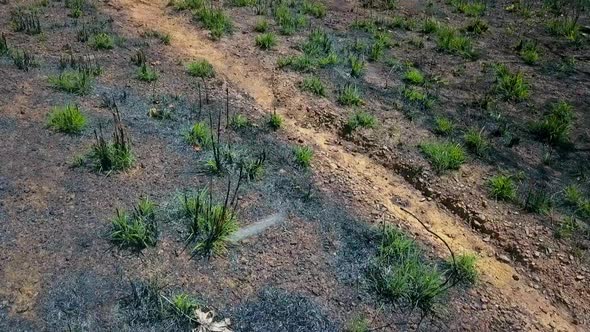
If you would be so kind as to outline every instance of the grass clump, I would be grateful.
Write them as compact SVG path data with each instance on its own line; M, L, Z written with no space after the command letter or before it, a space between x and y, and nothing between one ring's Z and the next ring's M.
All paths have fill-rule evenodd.
M448 271L452 271L456 274L452 277L459 282L467 284L473 284L477 281L478 277L478 272L476 268L477 257L473 254L467 253L456 255L453 270L453 261L447 261L447 265Z
M110 235L111 241L120 247L125 248L130 248L140 250L150 246L156 246L158 235L158 228L155 216L155 204L147 198L141 198L138 204L134 207L134 211L130 214L126 211L122 211L117 209L115 218L112 221L112 229Z
M83 12L83 8L85 4L85 0L66 0L65 4L66 8L70 8L70 12L68 15L73 18L78 18L82 16Z
M106 50L113 49L114 47L114 38L108 34L103 32L99 33L92 36L89 41L91 46L96 50Z
M152 82L157 80L158 78L157 72L150 66L146 63L143 63L139 68L137 74L137 78L142 81L147 82Z
M569 141L569 134L573 124L574 116L573 107L565 101L560 101L552 105L550 112L540 121L534 124L532 129L535 134L542 139L552 144L564 143Z
M202 7L194 12L194 16L198 21L202 23L204 27L210 30L211 39L216 40L220 39L223 35L230 34L233 30L233 24L229 16L221 9L209 7Z
M359 128L374 128L377 122L376 118L371 114L364 111L355 111L349 118L345 126L345 131L350 133Z
M302 28L307 24L307 19L303 15L293 12L286 3L282 3L275 8L274 14L275 20L280 27L280 32L285 35L291 35Z
M433 33L437 31L441 25L441 24L436 18L432 17L428 17L423 20L422 25L421 31L425 33Z
M93 143L91 151L88 156L96 170L102 172L116 171L129 169L133 164L135 160L131 147L131 140L129 135L121 120L120 115L118 112L113 113L114 121L114 132L110 143L104 137L101 125L98 131L95 130L95 142Z
M86 118L82 113L77 105L64 105L66 106L58 107L54 108L52 112L50 113L48 123L48 127L58 132L66 133L71 134L76 134L81 133L86 124Z
M282 68L284 67L288 67L296 71L307 72L311 71L318 67L322 68L331 65L337 64L339 61L338 57L333 48L332 41L324 31L319 29L313 29L305 42L299 47L303 53L303 55L282 57L278 59L278 66Z
M200 307L200 303L187 294L183 293L174 296L171 300L171 304L172 308L177 315L184 319L188 316L188 317L192 317L194 314L194 310Z
M577 221L574 217L568 216L563 219L560 223L558 228L555 233L556 238L561 239L567 239L572 237L580 228L580 226Z
M257 36L256 36L255 40L256 46L257 46L261 49L266 50L272 49L277 43L277 39L273 32L267 32L269 33L264 33Z
M198 146L206 148L210 146L212 142L211 139L211 131L208 125L204 122L196 122L191 128L185 135L185 140L190 144L194 146Z
M263 33L268 31L270 26L269 22L265 19L261 19L256 22L254 29L257 32Z
M240 7L248 7L252 6L256 4L256 0L232 0L231 3L233 6Z
M505 100L522 101L528 98L530 93L529 88L529 84L525 81L523 73L519 71L515 73L511 73L509 69L504 65L498 65L496 69L496 83L495 88L496 92L502 96Z
M58 75L49 77L49 83L56 89L71 93L75 93L80 95L84 95L88 93L92 86L92 76L84 71L78 70L66 70Z
M410 68L405 72L404 76L404 80L412 84L416 85L420 85L424 84L425 80L425 79L422 73L418 69L414 68Z
M306 168L310 166L313 155L313 151L311 147L307 146L296 146L293 151L295 158L296 163L300 165L301 166Z
M385 298L402 303L412 308L419 308L425 312L429 312L443 291L442 284L442 273L433 265L423 260L421 251L415 242L391 226L386 226L383 232L382 239L377 256L372 263L369 270L369 276L375 291Z
M303 2L302 9L305 14L313 16L317 18L323 18L326 14L327 9L325 5L321 3L312 1L304 0Z
M282 127L283 120L282 118L275 110L271 115L269 119L269 125L272 129L277 130Z
M580 25L578 24L576 19L565 16L550 21L548 24L548 30L555 35L558 36L564 37L568 40L574 42L578 42L581 37Z
M573 206L580 206L583 201L584 200L582 191L580 190L579 186L572 184L573 185L569 185L564 188L563 193L564 199L567 204Z
M512 178L512 177L504 175L496 175L491 178L488 183L490 194L494 199L508 201L513 201L516 197L516 186Z
M420 148L437 172L441 172L447 170L457 170L465 161L465 153L462 147L458 144L446 141L440 142L427 142L420 144Z
M480 131L472 128L468 130L464 136L465 144L469 150L479 156L483 156L488 150L490 145L488 140L484 132L483 127Z
M458 31L451 27L445 27L440 27L437 31L437 44L438 48L445 51L450 53L459 55L465 58L471 59L475 58L477 54L474 50L470 38L460 35Z
M241 114L236 114L231 117L230 122L230 126L235 129L240 129L248 127L250 124L250 122L247 117Z
M487 22L481 19L477 18L468 23L463 29L465 31L476 35L480 35L488 31L489 30L489 26Z
M531 186L528 191L525 197L524 202L524 208L529 212L538 213L543 215L547 215L550 211L553 205L551 197L545 188L536 188Z
M196 10L204 7L206 3L206 0L171 0L168 4L168 6L171 6L175 9L179 11L190 9L192 10Z
M438 134L443 136L447 136L451 134L455 128L455 125L450 119L442 117L437 117L435 120L435 125L434 132Z
M305 91L307 91L319 96L325 96L326 94L326 90L324 85L318 77L314 76L310 76L304 78L301 84L301 89Z
M10 57L12 58L13 62L18 69L25 71L29 71L31 68L40 66L35 58L36 57L29 52L24 50L15 49L10 52Z
M468 16L483 16L485 12L486 8L486 3L478 1L456 0L451 0L451 5L456 8L456 10Z
M349 56L349 61L351 69L351 76L355 77L359 78L358 77L362 76L365 67L365 63L362 57L356 56Z
M370 48L369 49L369 53L368 55L369 61L375 62L382 58L382 57L387 46L387 42L381 39L376 39L372 44Z
M215 76L215 72L213 67L206 59L201 59L188 63L186 67L187 72L190 76L202 78L211 78Z
M533 65L537 63L540 57L538 50L537 43L529 40L524 40L526 41L521 41L517 48L521 57L526 64Z
M406 88L403 90L403 94L406 99L411 102L418 102L423 103L427 101L427 95L423 91L418 88L414 87L408 87L410 88Z
M362 99L359 91L356 85L351 84L347 84L340 92L338 97L338 101L341 105L346 106L358 106L362 104Z

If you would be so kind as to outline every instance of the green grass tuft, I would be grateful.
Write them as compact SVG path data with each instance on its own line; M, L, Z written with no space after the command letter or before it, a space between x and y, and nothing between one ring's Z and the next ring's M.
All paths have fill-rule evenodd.
M213 67L206 59L201 59L188 63L186 67L187 73L191 76L202 78L211 78L215 76L215 72Z
M137 78L142 81L147 82L152 82L157 80L158 76L155 70L150 66L146 63L143 63L138 70L137 74Z
M453 268L453 264L452 260L447 261L447 268L451 271L457 272L453 277L458 281L467 284L473 284L477 281L478 277L478 272L476 268L477 257L474 254L464 253L456 256L455 259L455 271Z
M207 7L203 7L194 11L194 17L203 24L204 27L210 30L211 38L214 40L218 40L224 35L232 33L233 29L233 24L230 17L221 9L217 8Z
M304 78L301 84L301 89L305 91L307 91L319 96L325 96L326 94L325 87L319 77L313 76L309 76Z
M308 0L304 0L303 2L302 9L305 14L313 16L317 18L323 18L326 14L327 9L325 5L319 2L310 1Z
M276 111L272 113L269 119L269 125L272 129L276 130L282 127L283 120L282 118Z
M49 83L56 89L71 93L75 93L80 95L84 95L90 92L92 85L92 76L87 73L83 71L77 70L68 70L63 72L56 76L49 76Z
M583 194L579 187L579 186L573 184L565 187L563 191L564 199L567 204L573 206L579 206L582 201L583 203Z
M349 56L349 61L351 69L351 76L356 77L361 77L365 67L365 63L362 57L356 56Z
M467 131L464 136L465 144L469 150L479 156L482 156L489 150L490 144L484 132L483 127L480 131L472 128Z
M504 175L496 175L491 178L488 183L490 194L494 199L508 201L513 201L516 197L516 186L512 178L512 177Z
M92 36L89 41L91 46L96 50L106 50L113 49L114 47L114 38L108 34L103 32L99 33Z
M582 36L581 31L581 26L578 24L576 19L565 16L550 21L548 24L549 31L555 35L559 36L564 37L568 40L574 42L579 42Z
M364 111L355 111L349 118L345 126L345 131L350 133L359 128L374 128L377 122L376 118L371 114Z
M190 144L194 146L199 146L205 148L209 147L212 143L211 138L211 131L208 125L204 122L196 122L191 128L185 135L185 140Z
M295 158L296 162L301 166L306 168L310 166L313 155L313 151L311 147L305 146L296 146L293 151Z
M496 80L495 91L499 94L506 100L521 101L528 99L530 93L529 90L529 84L525 80L522 72L511 73L509 69L504 65L498 65L496 69Z
M521 41L517 48L521 57L526 64L533 65L537 63L540 57L538 50L537 43L529 40Z
M48 123L48 127L49 127L56 131L71 134L76 134L81 133L84 128L86 124L86 119L82 113L77 105L69 105L69 104L62 107L57 107L50 113Z
M535 134L542 139L553 144L564 143L569 141L569 134L573 124L574 116L573 107L565 101L560 101L552 105L551 111L540 121L532 125L532 129Z
M410 68L405 72L404 76L404 80L412 84L419 85L421 85L425 83L425 79L422 73L418 69L414 68Z
M262 33L267 32L269 29L270 25L267 19L259 19L256 23L254 29L254 31Z
M442 117L437 117L435 120L435 125L434 132L438 134L443 136L447 136L451 134L455 128L455 124L449 119Z
M358 106L362 104L362 99L359 91L356 85L350 84L346 84L339 94L338 101L341 105L346 106Z
M110 236L112 242L120 247L140 250L150 246L156 246L158 235L158 228L155 216L155 204L147 198L141 198L138 204L134 209L133 213L129 214L125 211L117 210L115 218L112 221L112 228Z
M230 122L230 126L235 129L241 129L250 126L250 122L247 117L241 114L236 114L231 117Z
M445 51L450 53L459 55L465 58L472 59L476 57L477 55L472 45L471 40L467 37L461 36L457 30L451 27L440 27L437 31L437 44L438 48Z
M269 33L264 33L257 36L256 36L255 40L256 46L263 50L269 50L273 48L273 47L277 45L277 39L273 32L267 32Z
M420 144L420 148L437 172L441 172L447 170L453 170L458 169L465 161L465 154L463 148L458 144L446 141L440 142L427 142Z

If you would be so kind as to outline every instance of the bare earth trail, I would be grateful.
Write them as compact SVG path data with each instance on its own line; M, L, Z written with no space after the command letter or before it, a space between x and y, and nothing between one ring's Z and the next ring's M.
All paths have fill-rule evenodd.
M385 209L387 220L400 222L423 241L432 245L440 256L448 255L443 245L434 238L414 219L393 202L394 197L401 197L409 203L409 210L413 211L437 233L444 238L455 252L475 252L479 257L479 268L482 282L508 306L517 308L530 316L529 329L575 331L580 329L571 323L571 315L564 309L554 306L537 290L527 285L526 277L514 278L518 274L511 265L496 260L494 247L486 243L457 217L440 207L433 201L428 201L401 177L364 155L348 152L341 146L331 143L339 140L336 133L305 128L297 121L289 117L289 113L302 109L305 104L304 96L295 91L280 95L280 108L275 97L274 74L262 68L254 58L249 61L234 54L227 45L223 46L208 40L207 35L182 17L171 16L166 13L167 0L149 1L117 0L109 3L111 7L110 13L123 30L154 29L170 34L172 38L171 47L167 49L170 57L181 59L190 58L204 58L213 64L217 73L229 81L233 86L251 96L264 112L268 112L274 109L285 116L284 132L289 137L314 146L315 153L314 170L319 179L343 178L354 192L362 192L366 202L371 202Z

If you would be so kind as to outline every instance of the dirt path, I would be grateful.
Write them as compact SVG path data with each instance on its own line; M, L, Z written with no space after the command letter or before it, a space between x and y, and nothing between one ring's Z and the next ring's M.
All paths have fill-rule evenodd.
M392 219L399 219L425 242L431 242L441 256L447 256L443 246L429 235L417 221L392 202L394 197L401 197L409 203L409 208L447 241L455 252L475 252L480 256L479 265L482 281L512 305L530 314L534 328L552 330L576 331L577 327L570 323L572 319L568 312L551 304L539 291L527 285L525 278L518 275L511 265L497 260L494 248L485 242L455 216L437 206L436 202L424 200L422 194L412 187L406 181L364 155L350 153L340 146L332 143L338 140L337 134L303 127L296 120L286 117L284 130L288 136L314 146L316 156L313 167L318 176L325 179L335 178L344 179L353 191L363 193L363 200L384 207ZM165 14L166 0L150 1L118 0L109 3L112 7L111 15L122 25L121 29L151 28L170 34L173 40L169 51L171 57L180 58L198 57L207 59L215 68L216 72L253 98L265 112L275 108L278 113L286 114L290 111L301 109L301 105L305 105L304 96L292 90L286 98L283 93L280 101L281 107L276 107L274 79L272 72L263 70L257 63L256 59L244 59L208 39L205 33L182 17L176 17Z

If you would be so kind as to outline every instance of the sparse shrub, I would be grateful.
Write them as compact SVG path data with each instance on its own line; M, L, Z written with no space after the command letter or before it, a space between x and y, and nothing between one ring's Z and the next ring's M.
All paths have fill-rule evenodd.
M483 34L489 30L489 26L487 22L481 19L477 18L468 23L464 28L464 31L477 35Z
M565 201L568 205L575 206L579 206L580 204L583 200L583 194L579 187L579 186L572 184L573 185L569 185L564 188L563 193Z
M268 31L269 27L269 22L265 19L261 19L256 22L256 24L254 30L257 32L263 33Z
M190 144L194 146L198 146L206 148L211 146L211 131L208 125L204 122L196 122L191 128L185 135L185 140Z
M519 71L513 74L505 65L498 65L496 69L496 82L495 89L497 93L501 95L504 99L508 100L521 101L526 100L529 96L529 84L525 81L523 73Z
M187 66L187 70L188 74L195 77L204 78L210 78L215 76L214 68L206 59L202 59L196 61L190 62Z
M561 143L569 141L569 135L573 122L574 116L573 107L565 101L560 101L552 105L551 110L543 119L532 126L533 132L539 137L553 144Z
M488 183L490 191L490 194L494 199L508 201L513 201L516 197L516 186L512 178L512 177L504 175L496 175L491 178Z
M276 36L271 32L267 33L265 33L258 35L255 39L256 45L260 48L264 50L268 50L276 46L277 42Z
M369 269L369 275L373 288L383 297L406 305L411 308L418 308L426 312L430 312L436 300L442 293L442 273L437 270L435 266L425 261L422 257L422 253L416 243L391 226L387 226L384 230L381 244L377 255Z
M363 72L365 67L365 63L363 59L361 57L355 56L350 56L349 59L350 64L351 68L351 76L355 77L359 77L361 76Z
M121 247L126 248L130 248L140 250L150 246L156 246L158 235L158 229L157 222L155 218L155 204L147 198L141 198L131 215L126 212L117 209L115 218L112 221L112 228L110 236L112 242Z
M63 72L56 76L49 76L49 83L55 88L63 91L72 93L76 93L80 95L85 95L90 91L92 84L92 77L87 73L83 71L77 70L68 70Z
M113 113L114 121L114 130L112 142L107 142L104 137L102 130L102 126L100 126L98 131L95 130L95 141L93 144L89 157L92 162L95 169L102 172L108 172L112 171L125 170L131 167L134 162L134 157L131 148L131 142L130 137L126 129L121 122L120 115L118 112Z
M303 11L305 14L313 16L317 18L323 18L326 14L326 7L324 4L317 2L307 0L303 0Z
M77 105L69 105L69 104L62 107L57 107L49 114L48 127L49 127L56 131L71 134L76 134L82 131L86 124L86 119L82 113Z
M548 24L549 31L555 35L559 36L564 37L568 40L575 42L579 41L581 37L580 27L576 19L565 16L550 21Z
M155 70L150 66L146 63L143 63L138 70L137 74L137 78L142 81L147 82L152 82L157 80L158 76Z
M532 65L536 63L539 59L539 54L536 42L528 40L522 41L522 39L517 48L521 57L526 64Z
M452 276L456 281L462 282L466 284L472 284L476 282L478 278L478 272L476 268L477 257L473 254L467 253L456 255L454 269L452 260L447 261L447 267L448 271L452 273L455 272L456 274Z
M97 50L106 50L113 49L114 47L114 38L109 35L109 34L103 32L94 35L90 38L89 42L92 47Z
M194 12L195 18L202 23L204 27L210 30L211 38L215 40L220 39L223 35L227 34L231 34L233 28L233 24L229 16L221 9L209 7L202 7Z
M446 136L450 135L453 131L455 127L454 123L449 119L442 117L437 117L435 120L435 132L440 135L445 136Z
M359 91L356 85L351 84L347 84L341 90L339 94L338 101L341 105L346 106L358 106L362 103L362 99Z
M443 26L437 30L437 44L439 49L446 51L450 53L456 54L466 58L471 59L476 57L476 53L474 50L470 39L464 36L461 36L455 28Z
M307 91L319 96L325 96L326 92L325 91L325 87L319 78L315 76L308 76L310 77L305 77L302 82L301 85L302 90Z
M404 80L412 84L419 85L420 85L424 84L425 80L423 74L418 69L414 68L410 68L405 72L404 76Z
M438 142L427 142L420 144L420 148L437 172L441 172L447 170L459 169L459 168L465 161L465 154L463 148L458 144L446 141Z
M248 127L250 123L247 117L241 114L235 114L235 115L231 117L230 122L231 127L235 129L240 129Z
M11 51L11 57L16 67L21 70L28 71L34 67L38 67L38 63L33 55L25 50L20 50L16 49Z
M368 113L364 111L355 111L349 118L347 122L345 127L345 131L349 133L355 130L360 127L363 128L371 128L375 127L376 123L376 119L373 115Z
M269 119L269 124L271 128L275 130L279 129L282 126L283 120L282 118L275 110L271 115Z
M301 166L306 168L310 166L313 155L313 151L311 147L307 146L296 146L293 150L296 162Z
M464 137L465 143L469 150L470 150L477 155L481 156L485 154L489 148L489 142L484 132L483 127L480 131L472 128L468 130Z

